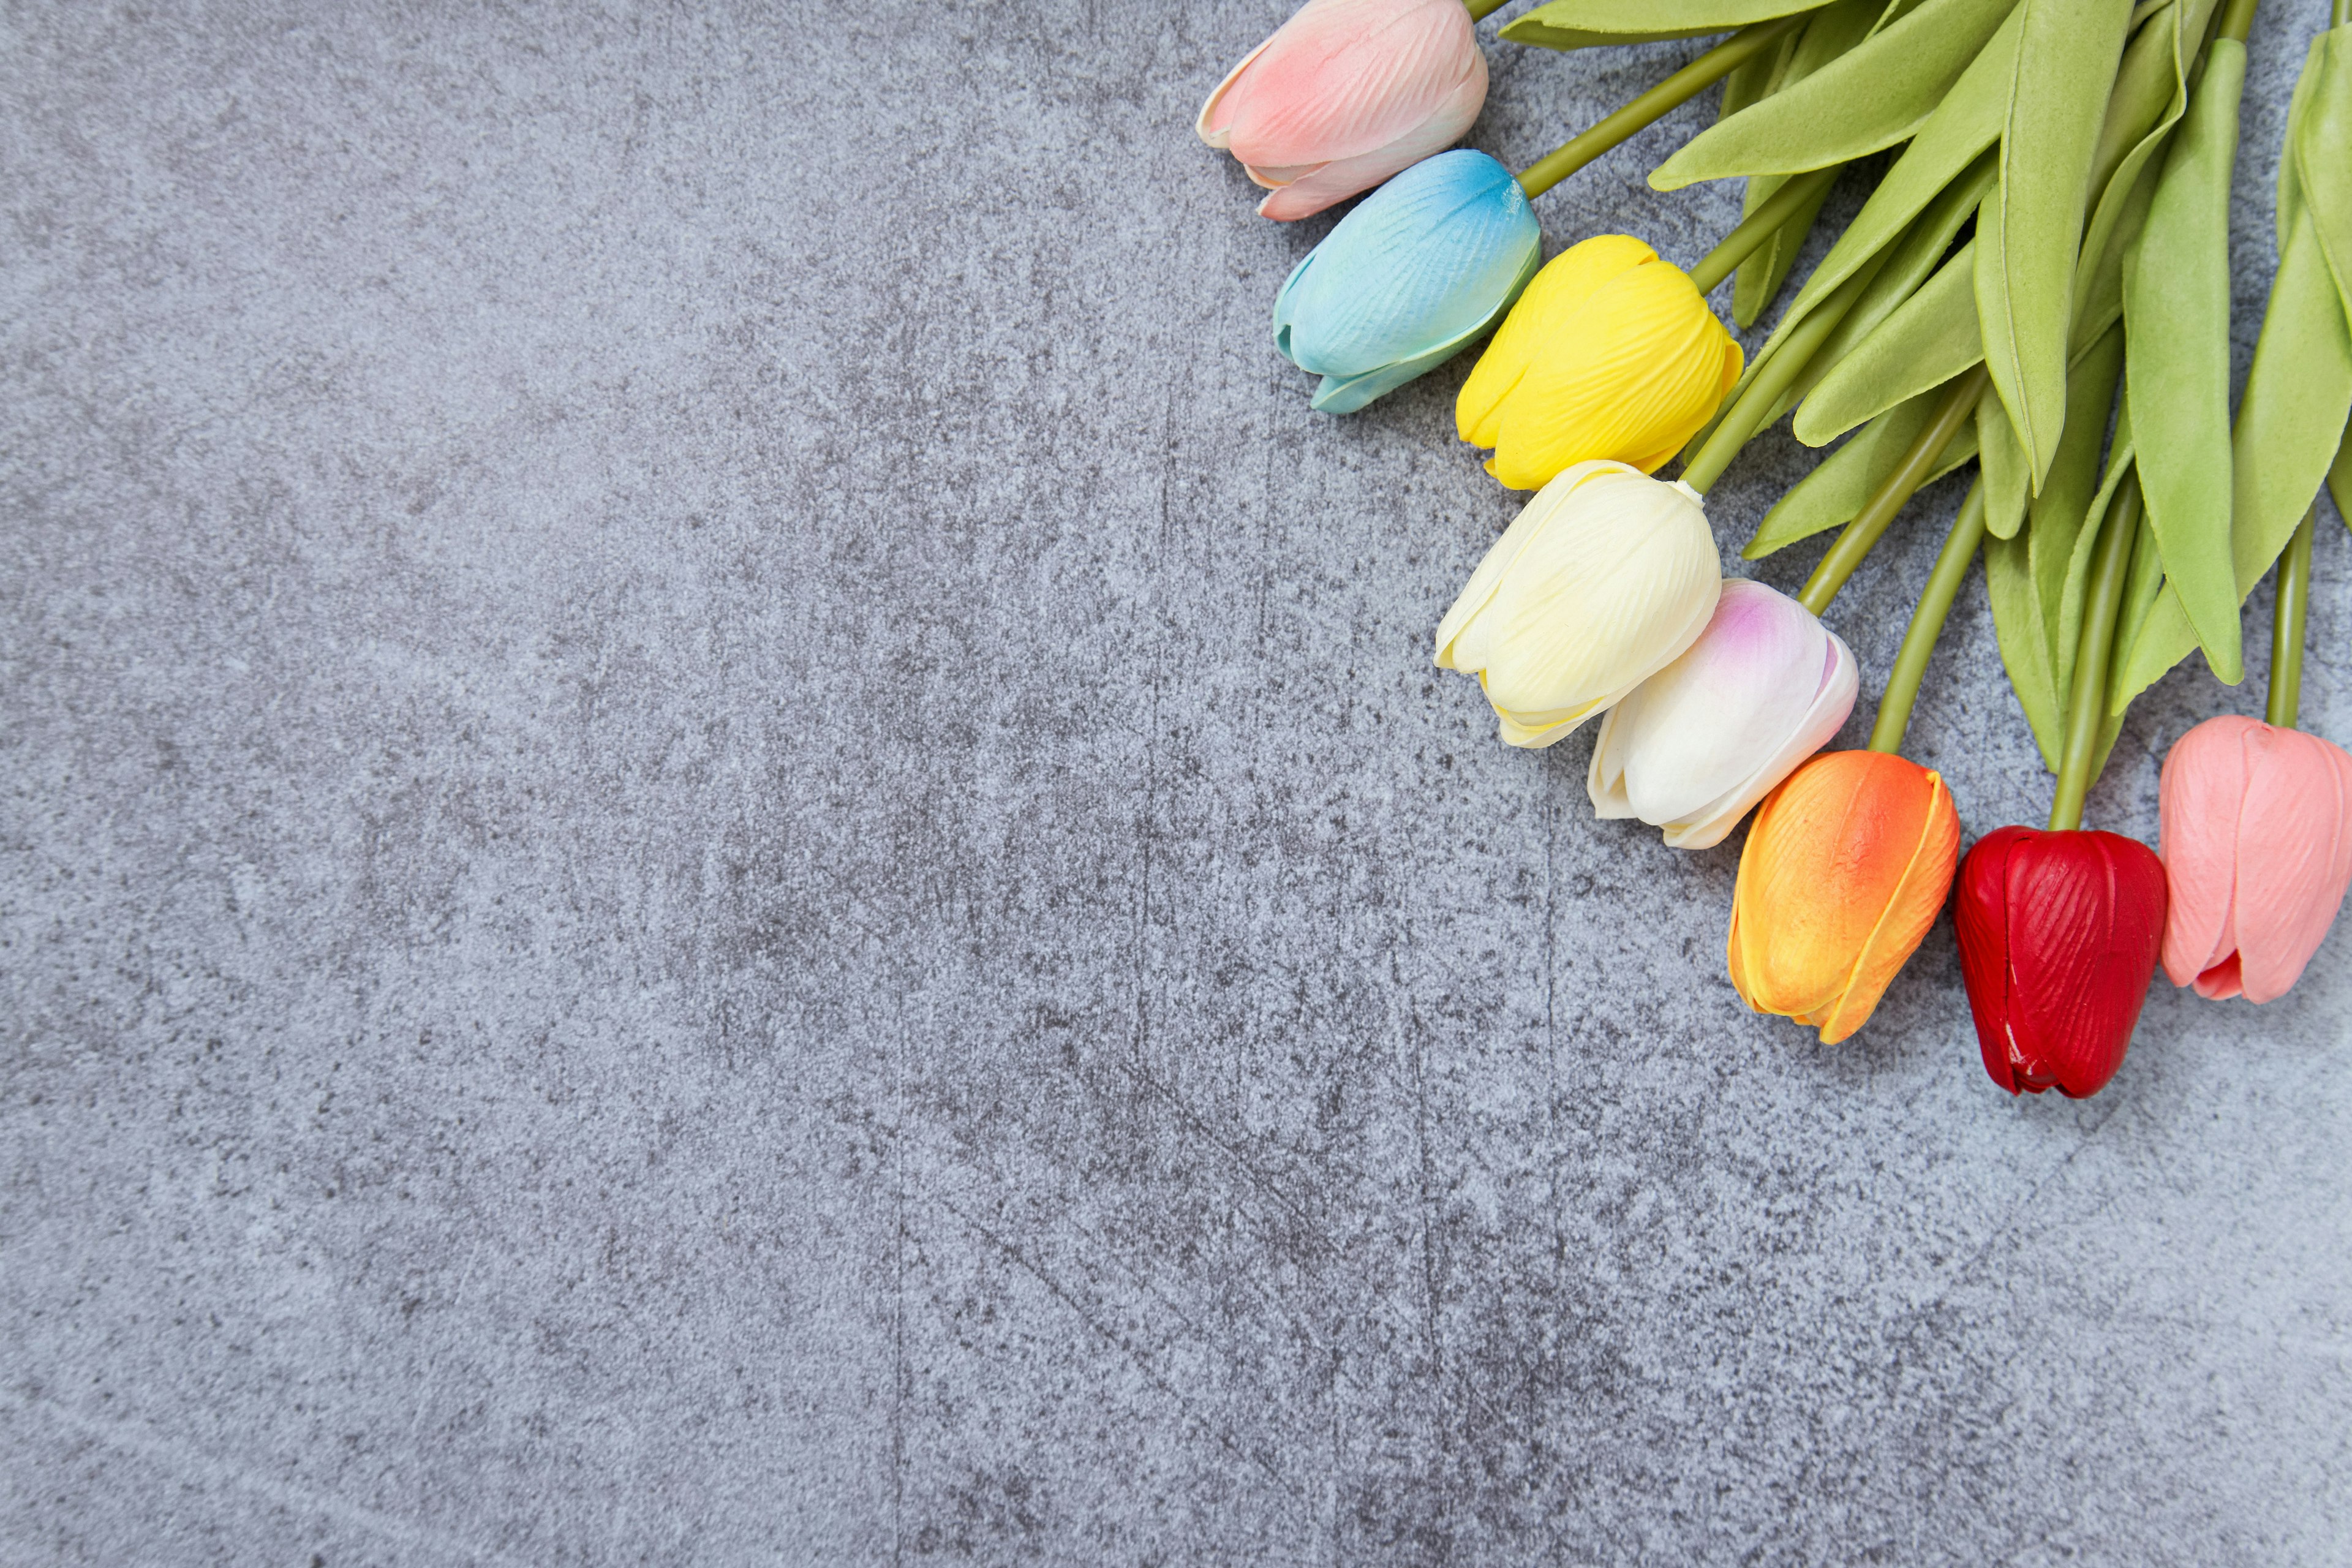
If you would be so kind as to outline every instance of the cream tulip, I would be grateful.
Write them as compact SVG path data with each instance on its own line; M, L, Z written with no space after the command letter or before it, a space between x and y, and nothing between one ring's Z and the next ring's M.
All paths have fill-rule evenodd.
M1721 592L1720 558L1697 493L1678 482L1658 482L1624 463L1597 459L1571 466L1544 486L1487 553L1437 630L1434 663L1478 676L1507 745L1547 747L1617 702L1688 648L1709 623Z
M1661 829L1669 847L1696 849L1717 846L1757 803L1837 732L1852 710L1859 686L1857 663L1847 646L1797 601L1753 581L1727 580L1706 630L1690 647L1610 710L1597 741L1588 777L1588 795L1601 818L1635 817Z

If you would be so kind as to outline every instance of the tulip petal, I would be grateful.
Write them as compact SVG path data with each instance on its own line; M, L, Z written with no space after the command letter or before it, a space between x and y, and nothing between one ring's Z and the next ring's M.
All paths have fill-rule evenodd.
M1509 489L1533 488L1570 463L1604 455L1651 469L1673 455L1711 417L1727 387L1726 374L1737 381L1739 351L1684 273L1662 261L1629 269L1603 284L1585 304L1580 332L1538 356L1502 406L1495 476Z
M2249 783L2238 829L2238 889L2233 910L2244 996L2257 1005L2277 998L2294 984L2325 937L2352 881L2352 757L2316 735L2264 726L2248 737Z
M1539 228L1517 184L1501 165L1481 153L1458 150L1422 161L1390 181L1347 215L1287 281L1277 300L1275 321L1277 346L1302 369L1344 381L1425 357L1491 321L1521 285L1539 247Z
M1713 617L1696 643L1609 712L1588 775L1588 793L1600 816L1636 816L1661 828L1672 847L1704 848L1721 841L1744 814L1832 735L1851 711L1859 676L1852 653L1800 604L1759 583L1727 580Z
M1956 916L1964 973L1985 1066L1995 1081L2014 1094L2056 1089L2070 1098L2086 1098L2105 1085L2120 1065L2141 1009L2162 942L2168 895L2163 864L2145 846L2118 835L2084 831L2042 831L2011 826L1988 836L1970 851Z
M1958 854L1959 823L1939 775L1899 757L1866 751L1819 754L1801 765L1766 798L1742 853L1726 952L1734 986L1751 1007L1819 1026L1825 1044L1846 1038L1866 1022L1885 990L1931 926L1949 885Z
M2246 737L2260 722L2241 715L2226 715L2203 721L2180 738L2167 756L2160 778L2160 855L2166 868L2170 892L2162 958L2168 976L2176 986L2188 986L2236 950L2237 939L2232 914L2238 880L2239 822L2248 785Z
M1452 144L1470 127L1484 100L1486 79L1483 64L1474 78L1466 79L1428 120L1410 128L1397 139L1372 152L1310 165L1248 168L1252 179L1271 191L1258 205L1258 215L1277 221L1292 221L1310 216L1370 187Z
M1209 94L1196 118L1195 133L1210 147L1222 151L1228 150L1230 143L1230 124L1232 117L1228 98L1233 86L1274 42L1270 36L1239 61Z
M1326 375L1310 403L1315 411L1337 415L1356 412L1370 403L1444 363L1486 330L1505 308L1498 303L1494 313L1455 337L1418 356L1353 377L1345 379ZM1534 256L1530 253L1521 281L1534 271Z
M1681 823L1665 825L1664 840L1670 847L1696 849L1712 847L1726 838L1753 806L1837 733L1851 713L1858 693L1858 664L1848 646L1831 633L1824 677L1812 704L1773 754L1747 779L1700 811L1692 813Z
M1548 343L1576 331L1578 314L1601 287L1622 272L1657 259L1655 249L1637 238L1620 235L1601 235L1579 242L1544 265L1515 306L1456 397L1456 429L1464 440L1483 447L1494 447L1499 440L1503 405Z
M1252 68L1227 87L1211 128L1224 130L1231 150L1245 163L1265 166L1309 164L1356 157L1396 142L1473 89L1465 128L1483 100L1488 73L1466 10L1458 0L1309 0L1253 57Z

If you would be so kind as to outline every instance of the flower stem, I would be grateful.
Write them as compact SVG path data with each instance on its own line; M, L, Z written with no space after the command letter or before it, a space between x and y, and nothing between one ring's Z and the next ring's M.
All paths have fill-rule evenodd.
M2315 501L2295 531L2278 565L2271 668L2266 718L2273 726L2293 729L2297 720L2316 508Z
M1883 247L1878 254L1855 271L1790 331L1787 339L1762 363L1747 389L1723 412L1687 465L1680 479L1702 494L1710 488L1805 371L1812 356L1846 317L1892 255L1892 247Z
M1474 23L1481 20L1502 7L1508 0L1465 0L1466 6Z
M1833 181L1843 165L1839 164L1791 177L1753 214L1747 217L1691 269L1689 276L1701 295L1709 292L1785 225L1799 208Z
M1985 487L1980 477L1968 494L1916 608L1882 698L1867 750L1897 755L1901 750L1909 718L1937 639L1958 592L1974 559L1985 533Z
M2257 0L2233 0L2225 12L2217 36L2230 38L2242 44L2248 37ZM2336 9L2341 12L2343 6L2340 0Z
M1891 472L1831 547L1797 598L1817 616L1824 614L1829 604L1880 538L1905 504L1926 481L1945 449L1973 414L1990 374L1982 362L1953 381L1930 418Z
M2081 637L2074 672L2063 748L2049 826L2053 832L2079 828L2104 725L2110 662L2116 628L2142 509L2142 498L2137 475L2124 481L2111 503L2096 547L2084 607Z
M1518 182L1529 198L1538 195L1726 76L1808 19L1810 12L1748 25L1685 67L1519 174Z

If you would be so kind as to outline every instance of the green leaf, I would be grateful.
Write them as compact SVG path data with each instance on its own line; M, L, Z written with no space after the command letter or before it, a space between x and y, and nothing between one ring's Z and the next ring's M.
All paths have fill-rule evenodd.
M1898 465L1913 441L1928 424L1940 399L1936 387L1884 412L1818 465L1772 507L1742 552L1746 559L1759 559L1790 543L1849 522L1860 513L1869 498ZM1929 481L1960 466L1977 454L1973 429L1964 428L1942 453Z
M2036 489L2054 456L2063 424L2076 251L2084 228L2092 160L2132 10L2130 0L2021 0L2022 24L2003 126L2000 182L1979 212L1975 281L1989 368L2032 465Z
M2143 510L2113 647L2128 649L2137 640L2159 600L2165 584L2160 552L2151 525ZM2105 739L2099 756L2101 768L2132 695L2122 690L2126 677L2125 662L2119 658L2111 658L2107 700L2108 709L2103 731Z
M1727 31L1748 25L1819 8L1827 0L1555 0L1504 26L1497 36L1510 42L1565 50L1598 46L1676 39Z
M1792 430L1801 441L1818 447L1907 398L1943 383L1984 359L1973 290L1973 241L1822 376L1797 410Z
M2239 110L2245 68L2244 47L2223 37L2210 45L2205 74L2167 154L2141 235L2123 270L2127 374L2148 521L2168 578L2217 677L2231 685L2243 679L2241 626L2231 567L2229 410L2231 289L2228 237L2231 176L2237 151Z
M2124 202L2145 166L2163 145L2188 107L2188 68L2198 54L2217 0L2184 0L2156 17L2153 25L2137 28L2125 49L2094 155L2091 180L2093 201L2077 265L2076 308L2084 298L2086 270L2098 263ZM2077 347L2088 337L2077 331Z
M2282 256L2232 437L2231 554L2240 605L2275 561L2326 479L2342 444L2347 415L2352 415L2352 335L2309 208L2305 206ZM2198 645L2194 630L2174 584L2168 583L2131 647L2114 700L2129 701Z
M2029 555L2029 534L2005 540L1988 536L1984 542L1988 592L1993 614L1997 643L2013 690L2048 768L2055 773L2063 753L2064 701L2057 687L2053 651L2054 636L2039 605Z
M2328 474L2327 486L2335 501L2340 517L2347 521L2347 527L2352 527L2352 426L2348 426L2346 436Z
M1650 178L1654 188L1671 190L1703 180L1757 174L1793 174L1843 163L1894 145L1918 133L2020 0L1928 0L1876 36L1809 77L1704 132L1674 154ZM2021 0L2027 8L2047 0Z
M2282 163L2294 169L2299 204L2306 207L2347 317L2352 317L2352 163L2345 153L2352 145L2352 26L2323 34L2310 46L2305 74L2314 80L2310 92L2297 91L2297 114ZM2282 178L2282 208L2286 198Z
M2070 693L2076 666L2091 565L2104 522L2124 481L2137 473L2137 453L2130 425L2130 407L2127 395L2123 400L2106 475L2086 514L2065 562L2056 602L2055 663L2060 691ZM2046 569L2056 574L2054 537Z
M2101 482L2100 456L2107 437L2108 416L2114 408L2124 361L2124 335L2119 327L2111 327L2070 364L2066 424L2060 447L2040 494L2032 497L2027 510L2029 525L2066 552L2084 524ZM2123 446L2131 442L2127 425L2121 433Z
M1740 73L1727 79L1720 121L1785 85L1802 79L1875 32L1906 0L1836 0L1813 16L1771 68L1763 91L1733 93ZM1739 266L1735 280L1733 314L1740 328L1751 326L1780 289L1829 193L1826 185ZM1760 175L1748 178L1743 198L1743 216L1754 214L1785 182L1781 176Z
M1957 183L1972 175L1971 165L1998 140L2019 26L2014 11L1882 181L1862 209L1806 281L1749 366L1750 376L1811 311L1886 247L1915 229L1913 224ZM1922 258L1922 277L1943 258L1941 247ZM1973 200L1958 213L1962 220L1975 208ZM1887 302L1888 310L1910 290ZM1900 256L1889 258L1889 271Z
M1988 384L1977 408L1977 426L1979 449L1982 455L1982 475L1987 495L1987 531L1993 539L2014 538L2024 520L2031 478L2029 463L1996 392Z
M1939 268L1960 228L1968 222L1996 174L1996 159L1989 150L1938 194L1896 241L1880 271L1864 289L1853 308L1823 341L1812 361L1771 416L1775 419L1796 403Z

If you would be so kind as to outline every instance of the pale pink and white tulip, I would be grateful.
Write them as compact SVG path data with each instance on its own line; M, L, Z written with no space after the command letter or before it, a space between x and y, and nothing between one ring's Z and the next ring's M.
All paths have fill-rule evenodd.
M2165 760L2160 784L2160 847L2170 892L2161 959L2175 985L2193 985L2200 996L2268 1002L2292 987L2324 939L2352 880L2352 754L2316 736L2232 714L2205 721L2180 738Z
M1455 142L1476 118L1487 89L1487 70L1464 0L1311 0L1230 72L1203 104L1195 129L1207 145L1234 153L1255 183L1269 190L1257 211L1278 221L1303 218L1376 184Z
M1599 817L1634 817L1662 829L1668 847L1697 849L1717 845L1755 805L1838 731L1852 710L1858 689L1858 667L1848 647L1797 601L1753 581L1725 580L1712 616L1694 645L1608 711L1588 773L1588 793Z

